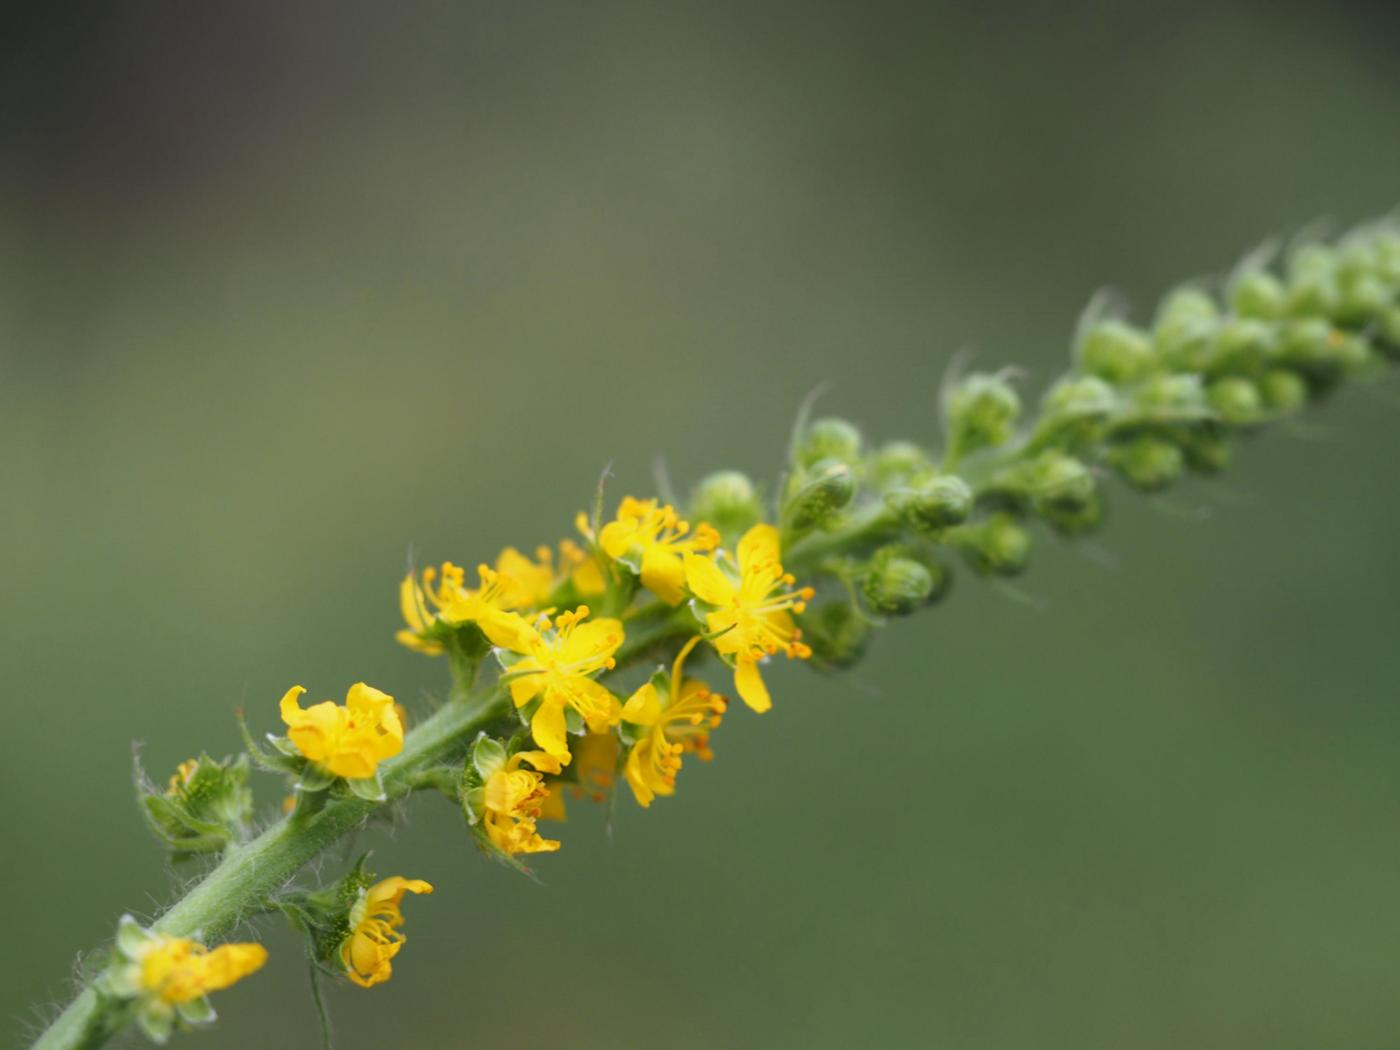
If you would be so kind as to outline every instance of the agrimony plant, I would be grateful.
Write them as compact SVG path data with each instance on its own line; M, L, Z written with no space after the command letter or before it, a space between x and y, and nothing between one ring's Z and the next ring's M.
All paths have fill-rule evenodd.
M769 668L779 655L830 671L854 664L882 623L940 600L956 559L980 577L1013 578L1029 564L1035 524L1073 538L1101 525L1106 477L1143 491L1165 490L1189 471L1213 473L1227 467L1233 444L1350 382L1377 376L1400 352L1400 225L1383 221L1330 242L1294 246L1275 267L1270 253L1251 254L1218 289L1186 284L1166 295L1149 327L1135 326L1100 299L1089 306L1074 337L1072 366L1029 413L1009 372L951 375L941 396L944 433L937 449L902 440L870 448L859 429L840 419L797 420L784 475L766 501L749 477L725 470L700 482L685 508L628 496L608 513L601 490L569 539L527 555L510 548L471 573L450 561L412 573L400 584L400 643L445 663L452 679L447 701L412 728L392 695L360 681L343 700L302 705L302 686L291 686L276 709L285 731L257 741L245 727L245 753L222 762L203 754L182 764L161 788L138 776L141 812L171 854L216 857L207 874L147 929L123 916L109 946L96 952L77 996L37 1041L44 1050L97 1046L132 1024L156 1042L215 1018L207 995L255 973L267 956L257 943L214 943L239 923L279 913L303 934L316 970L368 989L389 979L403 943L404 898L433 890L422 878L372 876L361 863L325 886L307 886L306 863L410 794L445 796L485 855L523 870L528 856L561 848L546 829L567 804L624 792L645 808L673 793L686 761L710 758L710 740L734 697L756 713L770 709ZM287 813L261 830L252 827L251 767L283 780Z

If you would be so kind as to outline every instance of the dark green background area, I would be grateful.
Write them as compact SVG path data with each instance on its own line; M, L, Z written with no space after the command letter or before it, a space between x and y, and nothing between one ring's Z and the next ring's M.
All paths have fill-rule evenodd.
M175 887L126 790L133 739L152 771L237 747L234 707L271 730L278 696L297 681L321 699L363 678L425 711L446 670L393 644L396 584L408 557L473 561L563 536L610 461L616 495L647 490L658 454L682 486L722 465L773 478L796 406L813 387L872 436L935 440L934 390L954 351L971 345L985 367L1019 364L1033 393L1062 366L1077 313L1091 292L1111 282L1144 314L1176 280L1223 273L1244 250L1324 216L1352 223L1400 200L1400 94L1394 14L1351 4L724 5L590 4L241 5L18 13L0 48L0 648L3 665L0 1041L9 1046L62 991L77 950L108 937L123 909L149 915ZM1115 490L1105 546L1118 571L1045 538L1025 585L1045 611L962 577L947 604L882 632L868 662L842 677L777 667L770 715L735 709L716 737L716 762L687 766L677 796L643 812L623 798L612 833L581 807L537 886L475 855L457 814L425 798L395 835L368 834L377 870L431 879L438 892L407 903L409 943L388 986L329 993L342 1047L933 1046L957 1050L1385 1047L1400 1029L1400 713L1395 708L1400 414L1390 385L1355 392L1245 448L1229 478L1148 500ZM190 1046L312 1046L315 1030L298 943L269 921L267 970L217 999L222 1022Z

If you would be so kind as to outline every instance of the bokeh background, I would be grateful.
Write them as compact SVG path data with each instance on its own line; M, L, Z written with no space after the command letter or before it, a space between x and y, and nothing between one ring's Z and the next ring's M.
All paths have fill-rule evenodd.
M797 405L812 387L876 438L934 436L934 388L955 349L976 346L979 364L1019 363L1033 392L1062 365L1077 312L1094 288L1113 283L1144 311L1175 280L1221 272L1252 245L1320 218L1351 223L1400 200L1400 76L1394 6L1338 3L944 4L595 3L21 6L0 44L0 635L3 670L0 1043L15 1044L62 993L77 950L108 936L120 911L152 912L175 885L126 792L132 740L157 772L199 749L233 752L237 704L264 730L291 682L328 697L363 677L425 711L445 669L394 646L395 586L409 553L468 562L560 537L609 461L616 494L647 489L659 454L680 486L721 465L773 476ZM1118 492L1106 538L1117 572L1047 540L1026 583L1046 612L964 578L946 605L884 632L869 663L841 678L781 667L774 713L727 720L713 765L687 767L678 796L646 812L621 804L611 838L598 813L579 812L537 886L475 855L456 814L426 798L397 836L369 835L378 870L431 878L439 892L408 903L410 943L389 986L330 993L342 1050L386 1046L1135 1048L1386 1047L1400 1028L1400 712L1396 712L1400 415L1393 387L1349 393L1307 422L1248 447L1228 480L1149 502ZM316 1032L296 940L270 922L271 964L218 1001L223 1020L199 1046L313 1046Z

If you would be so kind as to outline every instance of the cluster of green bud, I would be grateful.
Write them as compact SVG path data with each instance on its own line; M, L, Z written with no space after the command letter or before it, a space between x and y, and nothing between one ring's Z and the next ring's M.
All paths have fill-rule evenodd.
M1400 227L1382 225L1359 231L1333 246L1307 245L1291 253L1279 274L1259 255L1240 264L1218 297L1202 286L1186 285L1167 294L1147 328L1110 315L1098 301L1087 310L1072 347L1075 367L1046 391L1035 417L1021 424L1021 400L1005 373L970 373L946 384L942 404L946 434L941 455L908 441L893 441L865 454L861 433L841 420L822 420L799 436L784 510L789 543L819 524L826 537L795 549L793 571L824 571L819 560L805 567L802 554L840 554L825 570L840 575L851 564L860 565L851 602L823 601L802 618L814 648L830 664L844 664L860 653L869 631L854 598L876 615L902 615L939 596L950 581L936 552L952 546L982 575L1011 576L1026 568L1033 540L1027 526L1033 519L1071 538L1098 528L1106 512L1100 477L1112 473L1135 489L1157 493L1192 472L1212 474L1226 467L1238 441L1272 420L1298 411L1343 380L1368 374L1383 357L1400 358Z
M176 859L198 854L216 852L245 837L252 816L253 798L248 782L249 762L247 755L221 761L202 754L181 764L164 789L156 788L137 771L138 795L146 822L157 838L171 849Z

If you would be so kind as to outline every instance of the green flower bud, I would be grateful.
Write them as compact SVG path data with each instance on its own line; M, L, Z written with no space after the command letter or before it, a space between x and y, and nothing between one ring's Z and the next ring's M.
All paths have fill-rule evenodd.
M957 383L948 395L945 407L947 420L949 455L952 462L977 449L1002 445L1013 435L1021 408L1020 398L1004 376L975 372Z
M1289 413L1299 410L1307 403L1308 391L1306 382L1295 373L1281 369L1274 369L1265 373L1260 382L1260 390L1265 404L1278 413Z
M1393 296L1391 291L1381 279L1369 273L1362 273L1343 283L1337 315L1343 322L1351 324L1364 324L1380 314L1390 303Z
M887 500L914 529L926 532L937 532L965 521L972 510L974 498L970 487L959 476L944 474L932 478L915 488L901 490L890 494Z
M1253 371L1263 364L1275 350L1277 341L1274 327L1266 322L1251 318L1237 317L1226 321L1217 332L1212 364L1215 369L1236 372Z
M783 519L792 528L802 530L821 525L850 502L855 492L855 479L852 469L847 463L834 459L822 459L814 463L807 470L792 475L788 487L789 494L783 509Z
M1196 288L1181 288L1170 294L1159 309L1153 333L1153 347L1160 360L1170 368L1185 371L1202 371L1207 368L1215 351L1215 335L1220 323L1219 309L1211 297Z
M1338 309L1340 296L1335 278L1329 273L1305 273L1289 282L1285 311L1292 317L1333 317Z
M985 520L959 529L955 539L966 555L974 569L980 573L1011 576L1021 573L1028 563L1031 546L1031 536L1010 514L997 514Z
M180 765L163 790L157 789L137 773L143 814L151 831L180 858L197 853L218 852L241 837L252 816L253 796L248 786L249 760L245 754L234 760L218 761L202 753L197 759L190 759Z
M1283 283L1271 273L1263 270L1253 270L1241 275L1232 286L1229 293L1230 304L1235 313L1242 317L1264 320L1270 320L1281 316L1285 308L1287 295Z
M1232 453L1231 436L1224 427L1209 424L1190 428L1176 438L1187 465L1195 471L1206 474L1217 474L1228 466Z
M1057 434L1070 442L1091 442L1101 436L1105 423L1117 408L1118 398L1112 386L1097 376L1063 377L1046 392L1036 438L1043 440Z
M1153 363L1152 345L1146 334L1139 329L1122 322L1109 320L1089 326L1082 335L1076 348L1077 357L1084 370L1116 385L1137 379L1151 368Z
M1063 535L1072 537L1086 534L1098 528L1103 522L1103 502L1096 490L1091 494L1090 498L1080 505L1051 505L1039 509L1040 514L1050 526Z
M878 489L887 490L899 487L918 485L935 475L935 467L926 451L912 442L894 441L883 446L869 461L869 475L871 483Z
M908 556L901 547L885 547L875 553L867 567L862 580L862 592L871 609L877 613L893 615L907 615L933 598L942 587L946 574L940 565L933 563L933 568Z
M810 468L823 459L831 459L853 465L860 459L863 439L860 431L853 425L845 420L833 417L818 420L808 425L796 450L796 465L800 468Z
M1258 387L1250 380L1240 377L1225 377L1212 382L1206 394L1210 405L1224 422L1239 425L1257 422L1262 415L1263 401Z
M727 537L740 534L759 521L763 513L762 503L751 480L743 473L736 471L720 471L707 476L692 491L689 508L691 520L707 522Z
M827 667L841 668L851 666L863 656L869 640L870 625L851 601L831 601L809 608L800 619L804 640L812 648L814 660Z
M1167 422L1205 418L1210 415L1201 378L1198 374L1188 372L1157 375L1134 391L1134 401L1150 421Z
M1301 373L1315 385L1325 386L1335 381L1343 374L1361 371L1373 361L1373 355L1367 341L1336 329L1327 321L1320 318L1307 318L1293 321L1284 327L1279 356L1280 362Z
M1109 461L1130 484L1142 490L1153 491L1164 488L1179 479L1184 469L1184 456L1175 444L1150 435L1143 435L1131 441L1114 447L1109 454Z
M1085 464L1076 458L1057 451L1052 451L1041 456L1032 466L1026 475L1033 508L1037 514L1047 518L1062 514L1073 514L1082 510L1095 500L1096 483L1093 474Z

